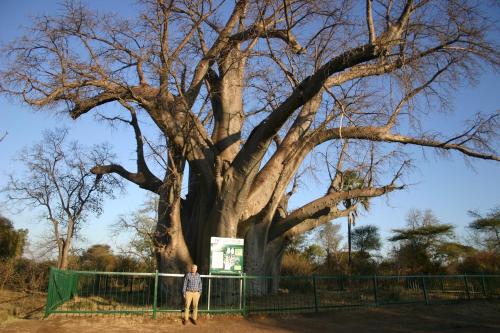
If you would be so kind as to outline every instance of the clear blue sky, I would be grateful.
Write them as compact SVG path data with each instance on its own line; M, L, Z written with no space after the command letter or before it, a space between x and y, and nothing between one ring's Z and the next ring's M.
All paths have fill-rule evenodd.
M417 168L406 180L414 185L405 190L394 193L389 196L372 200L371 211L358 217L358 225L373 224L380 226L383 237L387 237L391 229L403 226L406 214L410 208L431 209L442 222L456 224L458 233L464 233L465 225L471 221L466 210L475 209L485 212L500 203L500 163L495 162L469 159L470 165L464 162L464 158L459 153L452 153L449 158L439 158L429 149L425 149L425 157L420 148L408 148ZM75 122L67 117L53 115L47 112L35 112L26 107L0 96L0 134L7 130L10 134L0 145L0 188L5 184L7 174L12 172L16 165L13 159L18 151L40 139L43 130L60 126L70 127L71 137L87 145L106 141L112 144L122 163L133 168L134 144L131 131L127 128L112 130L104 124L97 123L92 116L85 116ZM491 112L498 109L500 100L498 88L499 75L494 73L486 73L478 78L479 84L474 87L464 87L456 91L453 101L455 113L448 115L433 115L423 121L430 129L453 133L459 129L465 119L478 111ZM109 227L120 214L130 212L142 202L147 193L130 184L125 194L112 201L106 201L104 212L99 218L91 218L83 233L87 244L106 243L113 245L124 242L124 238L111 238ZM19 27L29 25L31 16L38 14L53 14L57 7L57 1L1 0L0 5L0 42L4 43L19 35ZM17 228L28 228L33 242L44 228L43 222L38 222L38 212L28 211L18 214L6 211L3 204L0 211L14 222ZM86 2L105 11L112 10L124 15L133 15L133 6L123 6L124 0L95 0ZM303 204L310 198L318 195L313 181L308 188L309 193L303 192L295 196L291 202L291 208Z

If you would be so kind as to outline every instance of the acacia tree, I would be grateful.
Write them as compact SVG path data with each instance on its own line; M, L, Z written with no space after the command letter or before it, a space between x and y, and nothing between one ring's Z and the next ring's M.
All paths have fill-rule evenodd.
M496 136L498 114L486 116L477 115L465 129L449 137L418 129L419 113L436 111L446 99L445 88L475 76L483 64L499 64L498 48L486 39L491 26L474 1L453 0L366 1L363 9L358 2L311 0L239 0L234 2L211 0L144 0L137 18L100 15L79 4L67 2L59 16L38 18L28 34L6 46L8 62L1 71L1 90L35 108L64 110L75 120L109 102L121 107L117 115L105 114L106 119L118 119L129 124L135 133L137 160L136 170L128 170L118 163L95 166L91 171L98 175L114 173L159 196L156 247L158 266L161 271L179 272L194 260L207 272L210 236L245 237L245 269L252 274L277 274L286 243L294 237L336 218L347 216L356 206L342 207L344 200L380 196L404 187L399 181L405 165L397 152L387 153L389 144L406 144L455 151L477 158L499 160L492 138ZM328 162L338 170L357 169L366 181L361 188L346 190L326 183L324 195L292 210L288 209L291 184L316 149L331 149ZM167 149L164 154L165 172L156 176L151 169L145 151L140 119L150 119L164 137ZM189 178L186 198L181 197L183 177ZM349 150L340 155L340 145L347 139L350 143ZM339 185L340 172L333 177L332 185Z
M500 252L500 207L495 207L485 216L482 216L479 212L475 211L469 211L470 216L474 218L473 222L469 223L468 227L475 232L481 234L482 236L480 241L482 246L489 251L495 251Z
M392 230L394 235L388 239L392 242L398 242L399 246L394 252L398 262L402 264L404 268L411 270L412 273L428 273L439 267L446 256L446 247L450 247L453 243L451 241L454 236L454 226L450 224L442 224L430 209L423 212L417 209L413 209L409 212L406 220L407 224L406 228Z
M379 231L377 226L373 225L366 225L354 229L352 237L353 237L353 241L354 249L364 256L369 256L369 251L378 250L381 248L381 243Z
M77 237L83 224L90 214L99 215L102 211L102 204L104 196L113 197L113 192L121 184L119 180L110 175L104 177L95 175L90 172L90 168L97 163L105 163L114 157L106 145L94 146L91 150L81 146L76 142L68 142L66 129L57 129L53 131L45 131L42 141L29 148L25 148L19 155L18 159L23 165L22 175L11 174L6 188L8 197L12 204L19 204L23 207L41 208L50 224L52 230L49 242L58 250L58 268L66 269L68 265L68 255L72 245L72 241Z

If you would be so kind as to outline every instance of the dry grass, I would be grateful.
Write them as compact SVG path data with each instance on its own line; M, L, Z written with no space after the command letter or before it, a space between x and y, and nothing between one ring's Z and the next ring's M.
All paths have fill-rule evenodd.
M43 317L44 313L44 309L46 302L47 293L32 293L4 290L0 290L0 323L16 318L31 319L39 319Z

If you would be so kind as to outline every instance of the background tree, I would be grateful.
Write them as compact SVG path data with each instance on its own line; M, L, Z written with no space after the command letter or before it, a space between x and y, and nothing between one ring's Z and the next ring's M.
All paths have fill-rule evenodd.
M323 247L317 244L311 244L304 249L304 255L310 262L315 264L318 265L324 260L326 253L326 252Z
M500 207L496 207L490 211L487 215L483 217L476 211L469 211L470 215L476 219L468 225L470 229L482 235L481 240L482 244L481 245L489 251L495 251L500 254Z
M27 239L27 235L28 231L23 229L17 230L14 227L12 222L8 219L0 215L0 290L3 289L7 282L15 280L15 259L21 258Z
M341 243L343 238L340 232L341 225L333 222L329 222L318 228L314 238L314 242L320 245L325 250L325 259L324 264L325 268L325 272L330 272L330 274L338 274L344 272L344 251Z
M453 237L454 226L450 224L442 224L430 209L423 212L417 209L409 211L406 221L407 223L407 228L392 230L394 236L390 237L389 241L399 243L399 247L395 249L396 260L406 272L413 273L432 273L437 271L440 267L442 263L442 258L440 250L445 244L448 244Z
M158 205L157 198L149 196L140 209L127 215L120 216L118 221L113 225L114 235L126 233L133 236L127 245L119 249L122 254L126 257L132 257L143 263L147 270L152 271L156 270L156 263L154 259L155 251L155 234L156 224L158 220L157 213L157 209Z
M373 257L371 251L378 251L381 247L381 241L378 227L373 225L368 225L364 226L361 226L354 229L352 235L352 240L353 248L355 251L354 262L352 266L353 272L357 274L372 274L376 273L376 268L377 264Z
M495 27L475 1L408 0L404 1L366 1L364 11L349 1L299 0L239 0L229 4L221 0L142 1L136 18L94 13L78 3L66 2L60 16L38 18L28 33L5 48L6 64L0 73L1 91L36 108L63 110L75 119L110 102L121 108L103 116L110 121L121 121L131 126L136 140L137 166L133 172L116 163L98 163L91 171L97 175L116 174L159 196L155 249L160 271L181 272L194 260L201 265L200 271L207 272L211 236L245 238L245 262L248 273L263 275L277 274L286 245L291 239L333 219L348 216L357 206L346 208L342 203L350 199L380 196L404 187L398 181L408 165L392 144L403 144L457 151L472 157L496 160L498 115L477 115L464 129L449 137L414 126L423 112L438 110L446 98L446 89L474 77L483 64L500 64L498 47L486 38ZM296 175L316 150L330 149L328 163L341 171L355 169L365 181L362 188L347 190L325 183L324 195L292 210L288 210L288 200L295 191L288 191ZM147 163L139 118L153 123L164 138L166 150L161 154L164 170L156 175ZM185 198L181 196L184 177L189 184ZM347 152L339 154L345 140L351 142ZM339 184L340 173L331 182Z
M52 235L52 244L58 249L58 268L66 269L68 265L68 255L74 238L78 236L78 232L90 214L99 215L102 211L103 198L108 197L113 197L113 191L120 186L120 182L112 176L95 176L90 171L91 166L109 161L113 156L106 145L95 146L91 149L84 148L76 142L68 142L68 131L64 129L44 132L42 141L29 148L25 148L19 155L18 159L22 164L21 175L10 175L6 189L10 200L25 207L42 208L45 217L51 225Z
M370 251L378 251L381 247L381 241L378 227L374 225L366 225L354 229L352 237L354 250L358 251L360 253L365 254L369 254Z
M366 186L365 180L360 177L356 171L352 170L347 170L342 173L342 191L350 191L354 189L360 189ZM357 209L353 209L348 215L347 219L348 233L348 263L350 267L352 260L352 229L355 225L355 223L358 213ZM369 210L369 200L365 197L360 198L350 198L346 199L343 203L346 209L350 209L359 203L365 210Z
M112 251L110 246L106 244L96 244L91 246L81 254L81 268L85 270L110 271L114 271L116 266L117 262L116 258Z
M441 264L443 269L445 270L444 273L451 274L456 274L460 273L460 267L465 260L469 257L475 255L477 251L474 247L462 244L458 242L448 241L449 242L444 242L437 247L436 251L438 260ZM474 273L472 272L462 272L465 273Z
M22 255L25 244L26 244L28 231L24 229L16 230L10 220L0 215L0 260L8 260L20 257Z

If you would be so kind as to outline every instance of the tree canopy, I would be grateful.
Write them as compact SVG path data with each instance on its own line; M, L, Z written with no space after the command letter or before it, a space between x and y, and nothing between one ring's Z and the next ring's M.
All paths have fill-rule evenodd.
M23 229L16 230L10 220L0 215L0 259L14 259L19 257L23 254L24 247L27 241L27 237L28 231Z

